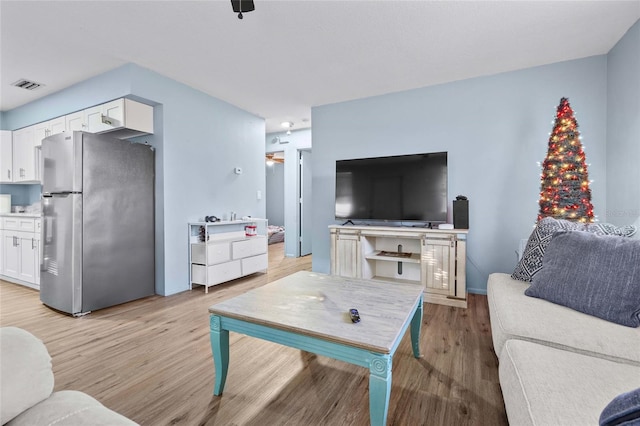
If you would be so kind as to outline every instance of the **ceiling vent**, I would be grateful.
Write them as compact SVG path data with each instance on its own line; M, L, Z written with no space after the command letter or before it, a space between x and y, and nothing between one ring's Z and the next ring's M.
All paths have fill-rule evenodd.
M14 86L28 90L33 90L37 89L42 86L44 85L42 84L24 79L21 79L11 84Z

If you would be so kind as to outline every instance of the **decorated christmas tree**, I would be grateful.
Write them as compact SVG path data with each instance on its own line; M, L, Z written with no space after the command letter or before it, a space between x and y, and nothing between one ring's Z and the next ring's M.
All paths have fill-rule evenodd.
M578 130L578 125L569 102L567 98L562 98L558 107L553 130L549 138L547 155L542 166L541 185L538 220L548 216L561 219L584 222L593 222L593 207L591 203L591 195L586 161Z

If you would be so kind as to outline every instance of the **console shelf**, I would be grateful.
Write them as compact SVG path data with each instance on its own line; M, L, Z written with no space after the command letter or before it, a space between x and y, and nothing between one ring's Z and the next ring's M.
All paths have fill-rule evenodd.
M417 284L424 288L425 302L467 308L466 282L466 241L468 229L441 230L407 227L361 226L345 226L333 225L329 227L331 239L331 274L347 277ZM408 257L393 253L412 253Z
M421 257L419 253L409 253L408 252L409 256L399 256L383 254L385 251L377 251L364 256L367 260L375 260L392 262L413 263L421 263Z

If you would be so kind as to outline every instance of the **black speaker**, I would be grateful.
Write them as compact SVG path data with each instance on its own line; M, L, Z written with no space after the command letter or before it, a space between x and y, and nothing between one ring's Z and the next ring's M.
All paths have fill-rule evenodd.
M453 216L454 228L459 229L469 229L469 204L468 200L453 200Z

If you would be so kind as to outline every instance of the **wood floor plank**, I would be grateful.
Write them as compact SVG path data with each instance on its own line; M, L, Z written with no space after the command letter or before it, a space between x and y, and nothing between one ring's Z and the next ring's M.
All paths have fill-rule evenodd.
M43 340L52 356L56 390L71 389L87 392L107 406L143 425L344 425L363 426L369 424L368 371L364 368L230 332L230 366L224 393L221 397L213 396L214 370L209 339L208 306L300 270L311 270L311 257L284 258L284 243L269 245L269 267L267 271L210 288L207 295L201 287L168 297L155 296L94 312L77 319L55 312L40 303L38 292L22 286L0 281L0 325L22 327ZM421 358L414 359L408 333L403 339L394 357L392 373L393 377L388 425L507 425L497 371L497 362L492 347L486 296L470 295L467 309L425 304L421 337Z

